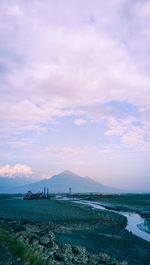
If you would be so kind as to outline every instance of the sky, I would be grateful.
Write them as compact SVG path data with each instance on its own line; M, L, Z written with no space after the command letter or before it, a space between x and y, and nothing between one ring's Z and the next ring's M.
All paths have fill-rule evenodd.
M0 2L0 176L13 178L15 174L31 177L40 177L51 176L64 170L69 169L82 176L88 176L104 184L121 188L150 189L150 55L150 0L114 0L110 1L94 0L6 0Z

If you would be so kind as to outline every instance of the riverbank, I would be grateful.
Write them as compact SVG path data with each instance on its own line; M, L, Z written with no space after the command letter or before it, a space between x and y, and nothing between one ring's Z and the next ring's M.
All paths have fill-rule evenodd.
M109 209L120 211L127 211L136 212L142 216L147 218L150 217L150 194L93 194L89 195L85 194L75 194L69 197L75 197L79 199L88 200L95 202L100 202L104 205Z
M94 202L98 202L102 205L109 210L111 210L123 212L134 212L139 214L140 216L145 218L145 225L140 228L149 233L150 233L150 194L104 194L106 195L100 194L93 194L89 195L85 194L76 194L69 197L75 198L74 197L74 196L79 199L84 200L88 200Z
M121 262L124 260L128 262L128 264L135 265L149 264L150 256L150 243L138 238L125 230L126 224L126 218L116 213L104 211L94 210L87 206L79 205L66 201L57 201L53 200L49 201L26 201L9 199L11 200L4 200L0 201L0 216L2 221L5 221L5 229L12 229L13 225L9 223L9 220L16 220L16 223L14 232L17 234L23 221L28 223L29 228L31 225L44 227L45 231L48 223L49 227L48 229L54 236L57 242L58 249L61 250L61 256L67 255L62 253L63 246L67 244L68 248L67 253L73 253L72 247L82 248L86 254L85 256L92 257L89 255L94 255L96 261L100 252L104 254L105 253L112 258ZM101 264L99 263L81 263L81 257L80 259L80 263L67 263L70 264ZM56 261L60 264L68 265L62 261ZM57 246L54 252L57 253ZM34 235L37 232L33 231ZM74 257L74 254L70 254ZM105 264L111 264L110 262ZM43 232L39 235L41 236Z

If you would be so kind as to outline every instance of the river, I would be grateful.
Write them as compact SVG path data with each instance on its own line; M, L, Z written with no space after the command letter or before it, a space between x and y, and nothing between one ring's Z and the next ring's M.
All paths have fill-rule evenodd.
M127 224L126 229L130 232L131 232L135 235L145 240L150 242L150 233L143 231L147 228L144 221L146 220L138 214L133 212L125 212L107 209L105 206L98 202L85 201L85 200L72 199L65 197L59 197L58 195L57 199L60 200L69 200L75 203L82 204L92 207L92 209L93 209L105 210L117 213L116 212L126 217L127 219ZM143 228L144 230L141 229Z

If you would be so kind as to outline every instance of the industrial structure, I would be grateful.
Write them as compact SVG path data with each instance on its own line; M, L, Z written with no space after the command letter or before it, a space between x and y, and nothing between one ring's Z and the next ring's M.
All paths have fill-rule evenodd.
M28 192L24 197L23 199L26 200L35 200L46 199L50 199L49 191L48 187L46 191L46 187L44 187L44 192L32 193L32 191L28 191Z

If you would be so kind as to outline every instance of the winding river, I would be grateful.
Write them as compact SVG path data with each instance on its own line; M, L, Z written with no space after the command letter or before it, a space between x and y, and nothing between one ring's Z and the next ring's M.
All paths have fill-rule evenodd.
M92 207L92 209L96 209L105 210L113 212L118 213L126 217L127 219L127 224L126 229L130 232L131 232L137 236L145 240L150 242L150 233L143 231L147 228L144 221L146 220L139 215L139 214L131 212L126 212L110 210L106 208L105 207L105 206L98 202L94 202L82 200L79 200L74 198L73 200L69 198L65 197L57 197L58 200L69 200L75 203L82 204ZM141 229L143 228L144 230Z

